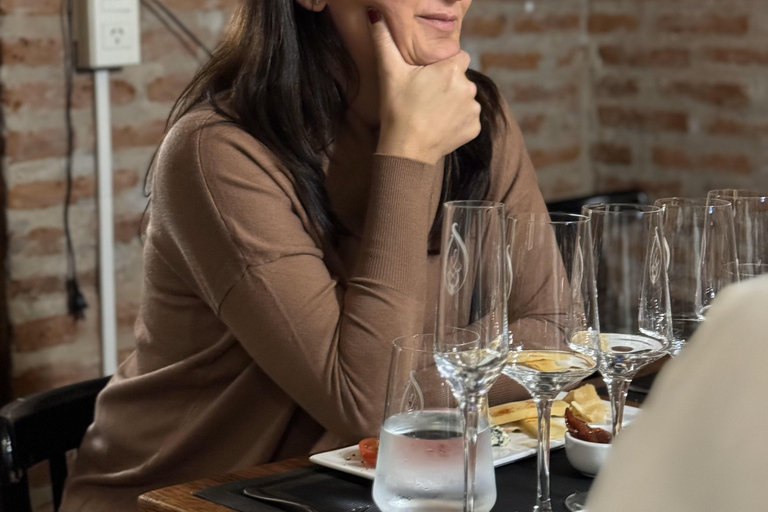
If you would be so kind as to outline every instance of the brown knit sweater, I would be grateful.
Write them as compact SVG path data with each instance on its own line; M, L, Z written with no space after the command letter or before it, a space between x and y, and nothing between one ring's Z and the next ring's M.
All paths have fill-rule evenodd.
M241 129L221 121L211 109L200 109L187 115L173 127L160 148L153 175L151 213L146 235L143 300L136 328L137 346L97 400L94 424L88 430L67 483L62 512L135 511L137 496L149 490L352 442L377 433L382 417L391 341L398 336L434 330L439 258L428 255L427 240L439 202L443 163L434 166L412 160L375 155L376 137L352 116L336 140L327 171L327 185L333 208L349 232L336 251L323 248L286 172L264 146ZM514 211L546 211L519 129L509 115L509 128L495 140L490 199L504 202ZM502 376L498 393L520 396L521 391Z

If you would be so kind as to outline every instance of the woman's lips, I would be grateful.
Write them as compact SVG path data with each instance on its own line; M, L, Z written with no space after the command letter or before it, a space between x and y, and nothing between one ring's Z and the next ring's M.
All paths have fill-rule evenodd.
M451 32L455 30L457 25L458 20L456 17L441 15L427 15L423 16L417 16L417 19L423 23L427 24L442 31Z

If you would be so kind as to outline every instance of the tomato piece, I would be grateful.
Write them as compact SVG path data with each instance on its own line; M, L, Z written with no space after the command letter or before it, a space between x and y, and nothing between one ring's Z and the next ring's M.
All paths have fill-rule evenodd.
M365 464L372 467L375 467L379 448L379 438L366 438L359 442L359 447L362 458Z

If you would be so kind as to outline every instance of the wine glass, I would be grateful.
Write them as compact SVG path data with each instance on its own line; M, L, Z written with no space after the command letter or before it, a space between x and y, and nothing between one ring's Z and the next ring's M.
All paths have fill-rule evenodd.
M394 341L386 396L384 421L382 427L373 490L373 499L382 512L401 512L405 510L462 510L465 499L463 432L463 418L461 409L450 387L437 368L435 357L435 336L430 334L402 337ZM474 500L476 511L489 512L496 500L495 476L487 410L480 411ZM473 344L478 337L474 332L458 330L452 334L457 341L463 339Z
M584 206L583 211L591 220L594 273L597 287L600 342L598 346L600 372L608 388L612 410L612 430L614 437L620 433L626 396L630 382L640 368L665 356L672 339L668 270L668 256L663 235L663 211L661 207L631 204L601 204Z
M748 279L768 272L768 196L756 191L731 189L711 190L707 196L708 201L720 199L730 201L733 207L734 228L738 263L735 269L741 279Z
M458 201L445 203L441 251L441 273L435 345L435 357L438 368L449 383L462 409L464 418L465 496L464 511L474 511L474 490L479 416L484 396L499 375L506 361L508 352L507 270L505 248L505 208L503 204L483 201ZM473 332L473 340L467 340L466 332Z
M668 269L673 338L670 348L671 355L677 355L704 319L704 313L714 297L722 288L738 279L738 273L730 271L729 266L736 261L736 251L731 203L721 199L687 198L674 197L656 200L655 205L664 209L664 225L663 230L665 246L669 258Z
M599 340L594 279L592 273L589 222L586 216L565 214L528 213L511 216L516 222L510 224L512 278L511 293L519 306L511 312L510 335L510 352L503 373L521 384L532 396L538 411L538 481L535 511L551 511L549 479L550 425L551 405L560 391L593 373L597 366L595 357Z
M663 211L660 207L629 204L601 204L584 206L581 211L590 218L593 252L592 260L597 291L600 340L597 346L599 370L608 388L612 412L612 432L614 437L621 432L624 407L630 382L640 368L661 358L666 354L672 338L672 323L667 272L668 256L663 235ZM565 499L565 507L572 512L585 511L587 492L576 492Z

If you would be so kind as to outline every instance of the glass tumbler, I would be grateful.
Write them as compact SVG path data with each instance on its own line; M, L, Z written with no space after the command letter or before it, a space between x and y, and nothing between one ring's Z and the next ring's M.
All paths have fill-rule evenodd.
M465 502L463 426L463 413L449 385L438 370L435 361L435 337L431 335L415 335L395 340L390 368L383 424L380 433L380 440L373 492L374 501L383 512L432 511L463 511ZM489 512L496 500L495 476L487 408L482 399L478 433L473 502L476 512ZM466 330L465 335L470 342L478 334Z

